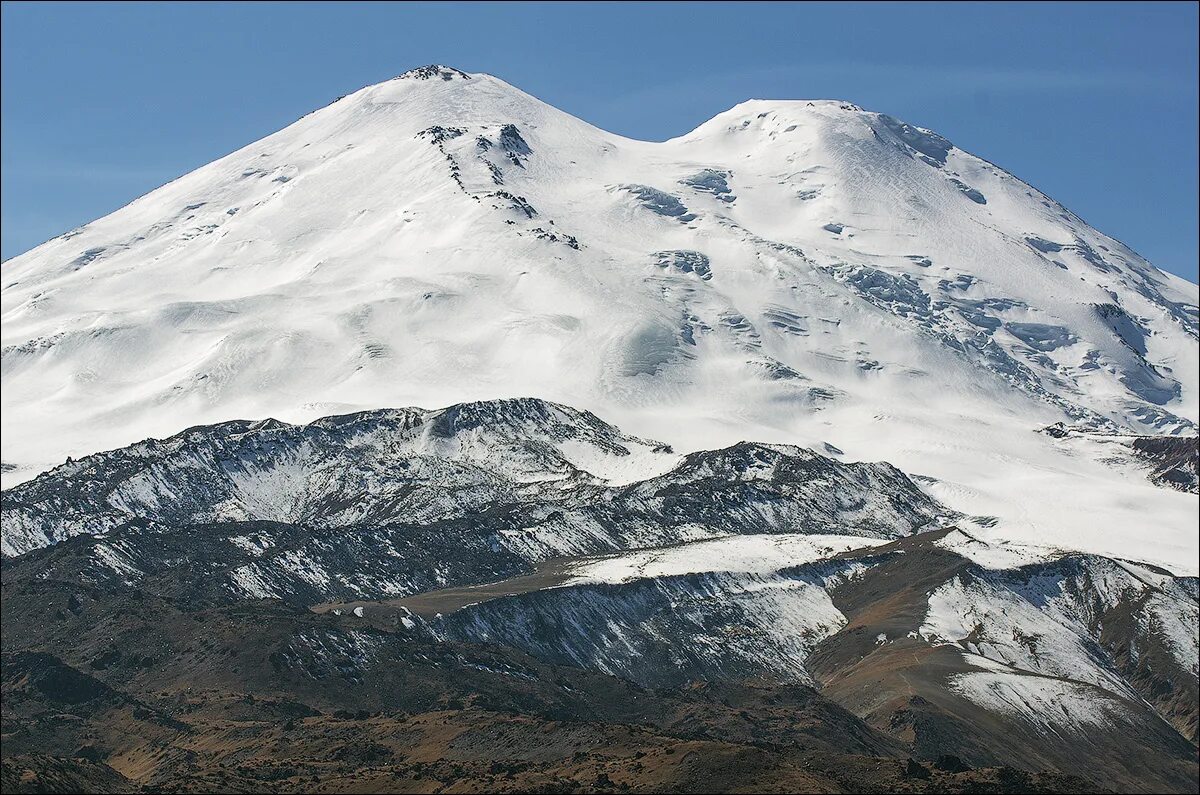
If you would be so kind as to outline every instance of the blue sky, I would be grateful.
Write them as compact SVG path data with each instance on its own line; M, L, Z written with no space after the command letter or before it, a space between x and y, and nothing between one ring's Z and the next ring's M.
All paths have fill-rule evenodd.
M276 130L339 95L433 61L492 74L600 127L632 137L658 140L681 134L726 108L748 98L840 98L937 130L961 147L1000 165L1062 202L1102 231L1121 239L1166 270L1197 280L1197 4L683 4L521 5L424 2L411 4L2 4L2 197L2 257L8 258L68 229L112 211L149 189Z

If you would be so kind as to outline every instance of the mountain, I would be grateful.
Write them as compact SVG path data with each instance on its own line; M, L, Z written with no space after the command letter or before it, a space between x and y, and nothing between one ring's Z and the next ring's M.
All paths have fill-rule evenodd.
M1192 791L1200 768L1200 567L1197 525L1198 288L1166 274L1023 182L932 132L841 101L748 101L669 142L636 142L591 127L490 76L430 65L345 96L282 130L3 265L3 491L0 495L0 679L4 791L710 791L933 792Z
M13 556L83 534L108 538L96 551L113 571L128 579L137 571L119 550L180 542L162 527L253 522L302 528L285 555L270 527L246 536L222 538L221 563L238 554L252 565L232 572L228 586L241 597L283 596L290 592L264 578L263 567L277 565L318 590L305 596L380 598L411 593L484 573L493 578L549 558L660 546L739 533L839 531L846 535L894 539L933 525L948 512L889 464L843 463L802 448L744 443L729 448L676 456L664 445L627 436L591 414L535 399L459 405L436 411L409 409L326 418L307 425L231 422L80 459L3 493L3 550ZM332 577L316 561L332 554L344 571ZM474 560L484 570L452 573L457 558Z
M1030 186L928 130L839 101L749 101L670 141L640 142L605 133L489 76L432 65L347 95L286 128L3 264L3 480L10 487L70 458L237 417L302 423L330 414L530 395L589 410L686 453L752 440L838 451L846 460L885 460L920 477L929 494L969 518L978 535L1139 559L1184 574L1196 574L1195 500L1147 481L1152 465L1085 440L1194 434L1198 417L1197 287L1162 272ZM1036 433L1061 421L1073 432L1062 437Z
M276 422L228 422L75 460L3 493L5 557L0 572L5 670L6 732L32 775L104 778L107 768L61 769L63 757L81 756L145 785L174 781L183 768L174 755L231 721L282 727L292 752L234 745L280 771L241 773L287 779L345 736L328 718L364 710L368 737L415 737L411 711L456 729L492 727L472 742L475 756L495 765L512 758L512 728L500 713L515 711L556 737L586 730L571 754L593 752L618 738L630 748L611 767L627 777L638 759L680 738L765 743L764 765L789 778L799 752L866 755L873 773L825 757L818 778L797 780L800 788L890 788L890 770L939 788L973 789L979 774L948 782L928 765L952 756L949 773L1010 769L1082 780L1054 787L1184 791L1195 777L1200 609L1197 580L1124 560L983 541L952 526L959 519L891 465L842 462L803 448L750 443L678 456L662 444L626 435L592 414L536 399L330 416L299 427ZM355 770L418 752L412 740L346 759ZM221 770L220 755L191 753L200 770ZM53 728L64 702L76 717L71 732ZM151 768L133 761L163 747L173 749ZM744 772L729 777L728 788L759 780ZM540 761L563 774L553 753ZM693 717L662 723L681 708Z

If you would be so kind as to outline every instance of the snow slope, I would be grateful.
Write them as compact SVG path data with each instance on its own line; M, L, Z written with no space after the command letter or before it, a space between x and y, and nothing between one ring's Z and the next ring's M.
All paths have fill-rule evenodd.
M741 572L762 575L771 574L785 568L832 557L836 554L886 543L886 539L820 534L779 534L775 535L740 535L701 541L658 549L639 550L609 557L590 560L572 567L570 584L606 583L621 584L644 578L669 577L708 571Z
M1161 271L1016 178L929 132L840 101L754 101L741 104L681 137L657 144L630 140L594 128L488 75L430 66L355 92L273 134L2 265L3 455L6 487L73 457L198 425L241 418L303 422L329 413L529 395L592 410L630 432L670 443L683 452L749 439L836 448L849 460L884 460L922 476L936 499L982 521L972 531L988 542L1003 540L1136 559L1192 575L1198 570L1195 496L1157 488L1133 465L1114 465L1066 447L1035 431L1056 421L1100 431L1193 432L1198 418L1197 287Z

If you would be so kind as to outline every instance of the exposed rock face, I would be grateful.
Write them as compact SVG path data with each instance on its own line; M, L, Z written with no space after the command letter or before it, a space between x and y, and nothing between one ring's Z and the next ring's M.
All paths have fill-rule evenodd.
M104 535L88 541L95 577L136 582L181 554L206 565L203 588L242 597L276 597L315 601L396 597L438 587L512 576L547 558L608 552L739 533L835 532L891 539L930 525L944 510L894 467L884 464L842 463L802 448L744 443L725 449L678 456L663 445L625 435L591 414L535 399L458 405L438 411L405 409L326 418L302 427L273 422L226 423L83 458L3 494L4 550L16 554L81 534Z
M1198 462L1200 462L1200 438L1194 437L1142 437L1135 440L1132 445L1134 450L1151 463L1153 468L1151 479L1161 485L1193 493L1200 493L1200 478L1198 478Z

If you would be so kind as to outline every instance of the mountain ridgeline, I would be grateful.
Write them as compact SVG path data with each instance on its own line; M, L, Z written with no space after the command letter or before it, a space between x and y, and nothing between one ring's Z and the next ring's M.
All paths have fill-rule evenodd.
M525 572L531 564L556 557L587 555L735 534L802 532L897 538L933 524L946 511L889 464L842 463L798 447L743 443L719 450L678 455L665 445L628 436L589 413L532 398L457 405L443 410L387 410L325 418L300 427L272 421L223 423L73 461L3 494L3 541L6 554L19 554L82 534L104 537L98 556L111 556L109 572L127 578L140 568L127 554L145 554L148 544L169 557L180 543L197 543L196 533L164 532L164 528L206 526L203 536L223 565L239 557L247 566L229 570L225 584L238 597L285 597L298 592L308 599L381 598ZM339 570L334 577L325 568L324 559ZM243 523L259 528L246 536Z
M1189 503L1035 431L1060 422L1079 432L1190 437L1200 419L1197 288L1158 269L1029 185L931 131L843 101L751 100L668 142L635 141L597 129L489 75L430 65L347 95L285 128L163 186L119 210L6 262L0 284L3 324L3 483L9 488L71 458L238 417L275 417L291 423L400 405L436 405L529 395L588 410L685 451L721 448L749 439L821 449L826 442L855 460L881 460L937 481L938 498L966 516L994 516L1007 537L1050 542L1117 556L1145 540L1130 530L1146 518L1173 529L1193 513ZM1194 569L1194 562L1167 542L1144 547L1150 563Z
M750 100L667 142L639 142L592 127L491 76L433 64L344 96L287 127L3 264L1 534L3 791L972 792L1195 791L1200 713L1200 548L1195 534L1200 386L1198 287L1165 273L1029 185L934 132L846 102Z

